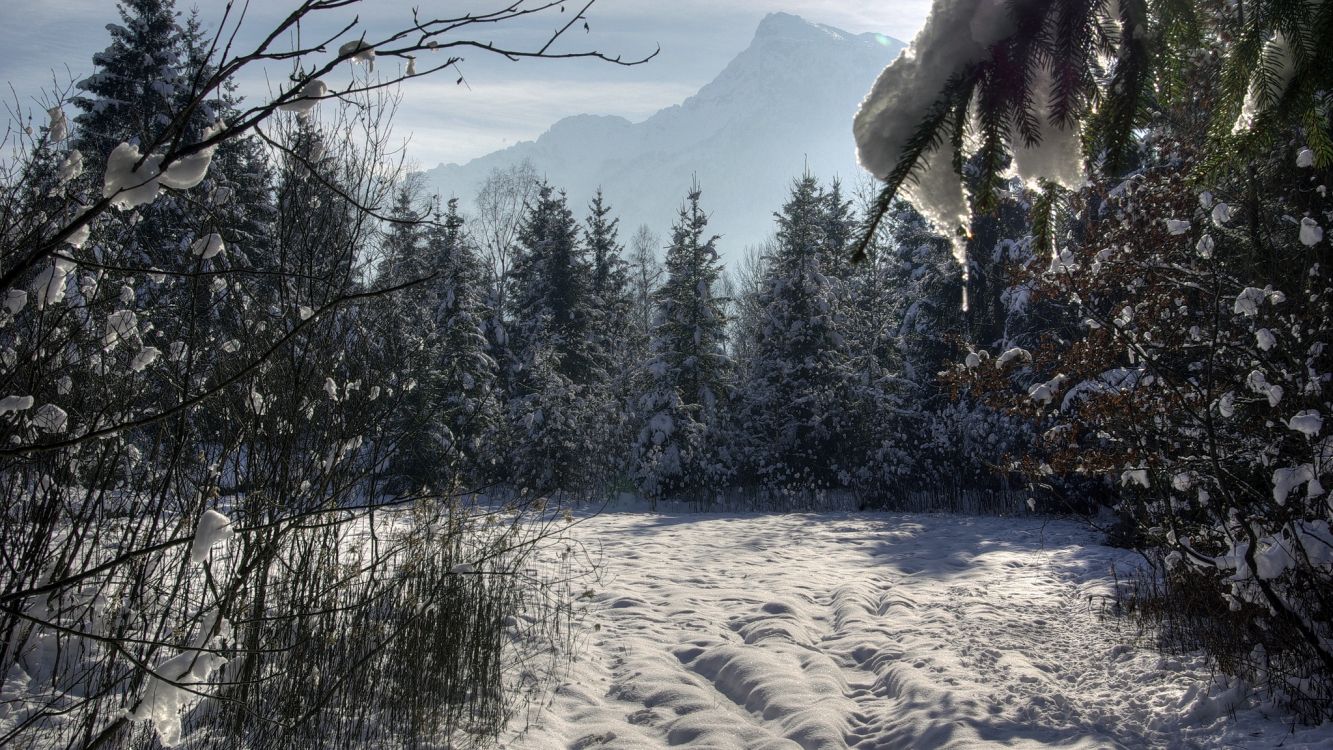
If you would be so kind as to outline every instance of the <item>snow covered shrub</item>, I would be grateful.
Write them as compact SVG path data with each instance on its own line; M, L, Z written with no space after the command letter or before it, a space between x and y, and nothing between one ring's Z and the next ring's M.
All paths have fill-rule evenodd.
M1211 586L1182 617L1202 622L1218 602L1246 615L1244 652L1261 645L1262 663L1247 660L1248 676L1260 678L1312 717L1329 713L1333 693L1333 538L1328 531L1333 512L1323 487L1333 470L1321 415L1328 413L1329 330L1324 323L1333 301L1325 250L1301 237L1300 223L1285 213L1297 206L1324 221L1330 216L1321 173L1292 171L1284 164L1297 149L1277 149L1246 181L1222 179L1212 191L1193 187L1180 176L1194 158L1188 145L1159 133L1145 167L1122 182L1100 184L1074 195L1066 221L1071 232L1045 269L1033 271L1030 284L1033 300L1059 310L1054 326L1032 350L995 352L955 366L955 382L1030 420L1040 434L1037 449L1017 462L1036 482L1064 476L1109 477L1119 486L1119 511L1133 519L1143 545L1160 551L1167 607L1183 587Z
M976 229L1014 190L1008 171L1042 194L1032 205L1034 255L1050 257L1013 290L1040 309L1045 329L1032 341L979 346L954 365L955 386L1012 414L1027 416L1041 439L1013 464L1042 484L1071 476L1106 477L1119 486L1121 512L1132 517L1142 544L1160 551L1168 580L1201 581L1230 609L1247 614L1246 642L1261 648L1249 672L1311 717L1333 716L1333 566L1328 529L1333 516L1324 488L1330 469L1323 419L1328 412L1328 257L1323 228L1330 218L1326 181L1333 154L1329 108L1333 7L1294 0L1261 0L1243 7L1205 3L1071 3L1049 0L1004 4L939 0L912 50L886 68L859 112L855 126L862 162L886 182L870 218L870 231L892 210L894 196L908 184L919 209L949 235L966 270L973 268Z

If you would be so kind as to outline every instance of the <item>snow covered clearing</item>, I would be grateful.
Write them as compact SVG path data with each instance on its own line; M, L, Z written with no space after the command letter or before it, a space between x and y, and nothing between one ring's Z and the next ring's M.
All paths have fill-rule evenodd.
M582 650L547 712L509 748L647 748L667 746L755 749L1029 747L1104 748L1333 747L1333 727L1292 729L1239 688L1215 679L1201 657L1166 658L1109 613L1113 565L1123 573L1134 564L1134 554L1100 545L1097 534L1076 522L1023 518L882 514L769 515L667 515L608 513L581 522L573 533L604 558L606 579L594 595Z

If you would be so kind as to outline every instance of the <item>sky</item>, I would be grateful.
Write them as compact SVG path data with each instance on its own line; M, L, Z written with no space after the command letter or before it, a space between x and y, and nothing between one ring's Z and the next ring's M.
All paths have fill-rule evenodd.
M406 143L410 161L419 168L469 160L520 141L534 139L562 117L583 113L618 115L636 122L689 96L710 80L747 45L761 17L780 10L853 32L879 32L909 42L926 18L931 0L598 0L588 13L589 31L573 28L554 51L597 51L630 59L661 51L644 65L626 68L592 60L528 60L515 63L482 53L468 53L460 68L467 85L456 85L457 76L445 73L404 83L394 134ZM51 91L62 90L92 72L91 55L108 45L107 23L119 21L114 0L3 0L4 19L0 26L0 83L4 83L7 121L15 109L39 112L50 104ZM423 15L449 15L501 7L504 0L363 0L354 10L368 31L387 30L410 21L413 6ZM241 43L254 42L297 3L288 0L256 0L237 35ZM513 44L538 43L562 20L558 13L486 33L489 41ZM240 82L243 95L262 97L290 71L275 64L247 71ZM222 17L226 0L177 0L180 10L196 8L207 25L214 28ZM326 28L352 17L349 11L323 20ZM575 12L583 3L571 0L567 12Z

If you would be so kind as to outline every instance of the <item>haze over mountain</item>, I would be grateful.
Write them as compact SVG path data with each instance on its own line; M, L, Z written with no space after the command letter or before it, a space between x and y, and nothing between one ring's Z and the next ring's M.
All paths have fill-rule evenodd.
M793 179L807 169L825 181L837 175L850 190L865 174L856 163L851 123L856 108L883 67L903 50L905 43L879 34L853 34L784 13L773 13L761 20L751 44L695 95L636 124L621 117L590 114L562 119L534 141L525 141L461 165L442 165L426 172L429 185L443 196L459 196L467 207L490 171L529 160L553 185L565 189L578 217L599 185L621 221L622 241L640 224L645 224L665 238L694 176L699 180L712 231L724 237L718 245L725 260L736 260L746 246L762 242L773 230L773 212L779 208Z

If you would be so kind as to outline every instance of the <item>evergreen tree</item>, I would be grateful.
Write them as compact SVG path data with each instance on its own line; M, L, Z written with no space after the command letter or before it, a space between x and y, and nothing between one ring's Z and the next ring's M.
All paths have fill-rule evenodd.
M520 486L537 491L587 489L610 474L620 463L609 443L616 433L619 408L608 396L605 360L598 347L596 334L597 301L593 293L593 266L579 240L579 230L564 195L543 183L518 232L518 251L510 274L511 286L508 293L511 327L507 342L512 364L508 378L508 456L512 464L509 478ZM614 234L604 234L603 240L614 242Z
M769 487L793 490L833 487L841 483L836 467L839 447L847 427L837 401L847 360L834 312L836 301L833 284L823 272L827 243L827 200L814 177L808 174L794 183L791 195L779 214L776 247L759 301L763 311L753 354L747 368L741 426L752 472Z
M548 184L542 184L535 202L530 208L518 235L519 253L511 273L513 283L510 318L514 321L516 344L524 359L536 359L536 349L548 349L557 372L576 382L585 382L591 377L596 364L589 334L592 305L590 266L579 243L578 229L563 192L558 193Z
M398 448L395 469L404 477L418 483L442 486L480 477L482 439L495 427L495 362L487 353L487 343L482 331L484 312L479 288L484 274L466 232L454 198L443 211L432 211L433 221L426 222L418 205L419 183L410 180L397 191L383 245L378 287L409 286L380 301L390 331L383 356L396 364L401 382L409 383L396 416L400 433L408 438Z
M83 112L75 118L77 129L76 147L85 155L90 173L99 175L106 156L121 142L135 143L146 149L165 132L173 118L182 82L182 40L174 0L121 0L117 7L123 23L107 25L112 38L110 46L92 58L97 71L75 85L80 92L72 101Z
M724 484L734 471L734 462L725 432L732 367L725 351L725 329L724 300L714 295L721 273L715 235L706 235L707 217L700 205L701 189L693 186L674 226L666 257L667 279L656 294L657 315L652 334L652 358L648 365L648 388L639 401L642 426L633 450L634 479L643 492L653 498L675 495L688 495L697 498L704 489Z
M590 289L592 313L591 330L592 337L591 346L604 369L623 371L634 343L631 331L634 300L631 295L630 266L622 256L623 250L617 238L619 220L609 218L610 210L600 189L595 194L585 221L584 240L590 266Z
M480 289L486 275L474 247L466 234L457 199L450 199L444 212L426 232L424 253L438 277L431 283L435 287L434 312L439 341L439 358L431 385L432 396L441 415L440 421L447 457L458 464L462 478L476 480L481 478L490 449L487 439L497 427L496 362L487 354L488 343L483 331L485 310Z
M107 25L112 41L106 49L92 57L96 72L75 85L79 93L71 101L80 112L74 119L76 126L71 144L83 156L84 171L81 183L89 201L102 198L102 180L108 155L123 142L133 145L145 153L188 134L171 130L182 92L182 34L173 0L124 0L117 5L122 23ZM186 264L190 253L181 251L195 240L199 225L177 194L169 194L132 212L109 215L95 238L107 248L115 248L115 263L147 268L175 269ZM205 304L182 287L148 291L152 304L175 306Z
M824 200L822 224L824 239L823 269L827 277L841 281L848 279L855 272L855 265L851 261L850 249L856 238L857 222L852 200L843 196L841 181L835 178L824 195Z
M898 326L901 315L902 278L898 277L898 261L888 233L884 232L868 245L864 261L851 265L844 287L841 325L849 358L848 377L844 379L841 407L849 412L849 429L842 454L845 458L844 470L867 504L880 504L897 488L916 477L916 460L921 432L920 390L902 374L904 363Z

